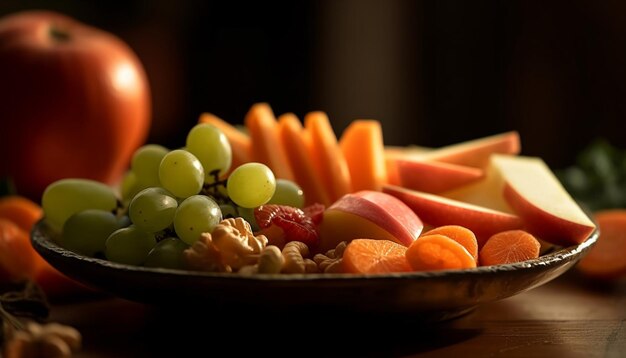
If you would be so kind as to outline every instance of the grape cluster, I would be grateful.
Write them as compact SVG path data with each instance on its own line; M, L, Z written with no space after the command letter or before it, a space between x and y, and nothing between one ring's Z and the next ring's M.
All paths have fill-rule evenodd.
M275 178L273 172L264 164L252 162L243 164L231 170L232 155L230 145L225 135L215 126L208 124L198 124L188 132L185 148L173 150L154 144L143 145L134 153L129 170L121 181L120 189L121 201L112 187L86 179L63 179L49 185L41 200L47 224L58 234L58 243L67 249L86 256L99 257L125 264L172 268L185 268L183 252L196 242L203 233L211 233L224 218L241 217L255 229L254 208L269 203L301 207L304 203L303 191L292 181Z

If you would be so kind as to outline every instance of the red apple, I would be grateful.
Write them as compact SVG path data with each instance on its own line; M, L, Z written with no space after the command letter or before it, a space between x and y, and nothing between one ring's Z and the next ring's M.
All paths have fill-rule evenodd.
M0 151L4 156L0 162L0 176L11 177L19 193L38 201L45 187L53 181L67 177L89 178L111 184L120 178L136 148L144 142L150 125L150 100L149 85L141 63L128 45L114 35L86 25L61 14L42 11L28 11L8 16L0 20L0 131Z
M432 193L438 193L454 189L476 181L483 177L484 173L482 169L466 166L434 161L427 161L404 159L400 159L396 161L396 165L400 186L410 189Z
M387 185L383 187L383 192L394 196L401 200L415 212L425 224L431 225L436 227L446 225L458 225L463 226L473 231L477 238L480 246L493 234L504 231L522 228L522 221L519 217L515 215L446 198L438 195L421 192L391 185Z
M390 240L406 246L410 245L420 234L423 228L422 220L408 207L404 203L392 196L381 192L373 191L360 191L352 194L347 194L340 198L324 212L324 216L320 228L320 247L322 251L332 249L340 242L359 238L382 239Z
M578 244L586 240L595 228L595 224L591 220L567 192L556 177L541 158L500 155L493 155L491 164L498 170L504 181L504 198L516 213L523 219L528 230L541 239L557 245L567 245Z

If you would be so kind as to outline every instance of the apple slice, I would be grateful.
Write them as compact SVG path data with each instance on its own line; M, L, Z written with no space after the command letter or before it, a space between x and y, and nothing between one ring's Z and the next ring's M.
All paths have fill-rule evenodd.
M396 163L398 159L411 158L412 155L419 155L431 150L431 149L426 147L412 146L405 147L397 146L384 146L384 153L385 163L387 175L387 184L400 185L399 176L397 172L397 167Z
M514 212L503 197L504 181L499 172L489 164L485 170L485 176L479 180L446 192L440 193L444 197L468 203L511 214Z
M485 175L482 169L459 165L433 161L427 161L404 159L396 160L396 165L399 181L399 185L406 188L431 193L438 193L450 190L477 181Z
M499 172L505 182L503 194L505 199L512 208L523 220L528 230L540 238L551 243L564 246L581 243L594 231L595 225L564 188L553 173L541 158L503 155L493 155L492 164Z
M493 234L504 231L522 228L522 220L516 215L498 211L487 208L450 199L438 195L407 189L402 187L390 185L383 186L383 192L394 196L402 201L415 212L424 223L436 227L446 225L458 225L463 226L473 231L476 236L480 247Z
M324 212L324 216L319 228L320 234L320 249L323 251L335 248L340 241L348 241L358 238L383 239L390 240L406 246L410 245L420 234L423 228L423 223L415 213L401 201L390 195L375 191L361 191L345 195L338 200Z
M405 154L392 153L392 155L387 157L393 159L409 158L414 160L429 161L435 161L468 166L478 168L485 168L489 163L490 156L495 153L508 154L518 154L521 149L519 135L517 131L512 131L499 134L454 144L425 152L417 152L413 150L407 149Z

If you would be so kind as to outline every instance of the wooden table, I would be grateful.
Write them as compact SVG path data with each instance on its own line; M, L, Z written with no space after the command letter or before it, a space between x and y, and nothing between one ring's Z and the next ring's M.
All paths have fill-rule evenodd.
M263 352L262 356L306 356L327 357L331 356L386 357L585 357L626 357L626 282L605 286L594 285L572 271L545 285L507 299L482 306L465 316L443 324L419 324L409 319L385 318L371 319L367 317L346 320L341 317L317 315L312 323L306 319L306 309L301 316L275 313L268 316L258 312L246 312L244 307L236 315L224 317L217 307L206 307L206 311L199 315L187 307L158 308L114 298L101 299L68 304L57 304L52 307L51 319L77 327L83 334L84 346L78 357L120 357L187 356L197 348L207 356L218 347L233 357ZM235 346L228 345L231 337L242 343ZM301 347L293 351L286 348L293 345ZM196 320L202 328L194 328Z

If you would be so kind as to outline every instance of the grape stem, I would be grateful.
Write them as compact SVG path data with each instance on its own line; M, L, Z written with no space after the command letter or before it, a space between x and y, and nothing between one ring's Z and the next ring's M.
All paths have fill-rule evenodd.
M220 204L226 204L235 205L228 195L225 195L218 189L222 186L225 190L227 186L227 179L220 180L219 175L219 168L208 173L213 177L213 183L204 184L203 189L203 193L212 197Z

